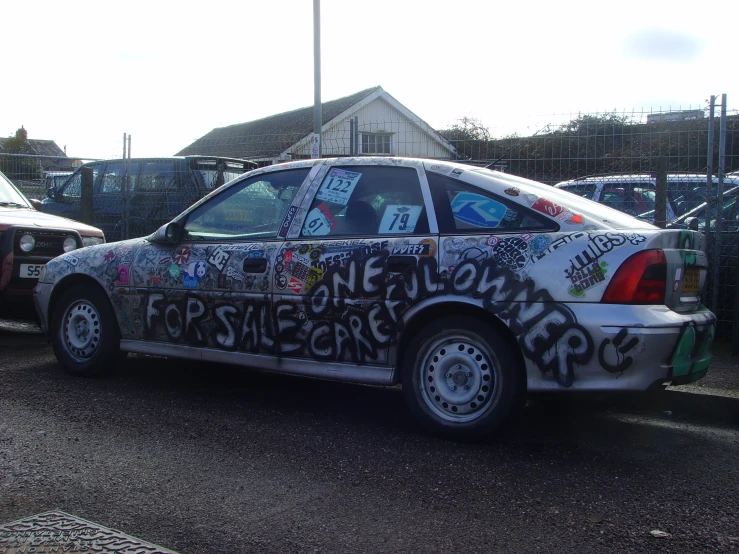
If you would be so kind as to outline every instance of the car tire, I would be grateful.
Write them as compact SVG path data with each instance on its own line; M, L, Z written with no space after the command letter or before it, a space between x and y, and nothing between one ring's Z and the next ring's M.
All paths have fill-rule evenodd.
M124 356L120 353L120 330L109 299L102 290L93 286L77 284L64 291L55 309L52 321L52 344L55 355L67 373L87 377L99 376L109 373Z
M515 343L505 339L490 325L474 317L460 315L440 318L424 327L413 337L404 356L401 375L404 396L412 414L427 429L443 437L460 440L476 440L487 436L506 427L520 410L525 398L525 371L519 356L514 353Z

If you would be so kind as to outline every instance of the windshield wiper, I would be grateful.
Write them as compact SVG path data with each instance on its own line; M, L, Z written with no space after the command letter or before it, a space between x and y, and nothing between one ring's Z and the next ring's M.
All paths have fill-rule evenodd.
M17 207L24 208L28 207L26 205L15 202L7 201L0 201L0 206L7 207Z

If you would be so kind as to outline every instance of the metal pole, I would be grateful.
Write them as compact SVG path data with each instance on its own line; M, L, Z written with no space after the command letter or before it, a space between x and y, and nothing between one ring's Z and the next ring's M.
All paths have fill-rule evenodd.
M321 134L322 120L321 89L320 45L320 0L313 0L314 32L314 135L311 150L311 158L320 158L322 154Z
M122 227L120 231L121 235L117 240L123 240L128 238L128 224L127 211L126 184L125 185L127 170L123 176L123 181L121 184L121 217ZM127 134L123 133L123 151L122 160L125 164L127 157Z
M717 309L718 283L718 261L716 257L715 240L710 239L715 237L715 228L712 228L711 221L714 221L714 207L715 201L712 193L713 181L714 130L715 112L715 105L716 99L715 95L711 95L710 99L709 122L707 154L707 207L705 232L708 239L707 250L709 254L709 272L711 284L711 298L710 309L715 313Z

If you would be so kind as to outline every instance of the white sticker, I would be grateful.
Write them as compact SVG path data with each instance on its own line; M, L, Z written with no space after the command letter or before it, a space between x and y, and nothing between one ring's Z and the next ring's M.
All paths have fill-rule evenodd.
M408 205L389 205L386 209L380 224L379 233L412 233L415 229L416 224L422 210L422 206Z
M308 213L303 228L303 236L319 236L328 235L332 229L336 227L336 221L325 203L321 203Z
M346 205L353 191L362 175L361 173L353 172L335 168L329 172L316 196L317 199L343 205Z

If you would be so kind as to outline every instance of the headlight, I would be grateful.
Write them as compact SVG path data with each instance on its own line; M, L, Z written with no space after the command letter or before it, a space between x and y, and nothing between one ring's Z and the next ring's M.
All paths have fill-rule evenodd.
M70 252L76 249L77 247L77 242L73 236L67 236L64 241L63 244L63 249L65 253Z
M87 247L88 246L92 246L104 243L104 239L101 237L83 237L82 240L83 246Z
M25 252L30 252L35 246L36 242L34 237L29 234L25 234L20 238L19 245L21 249Z

